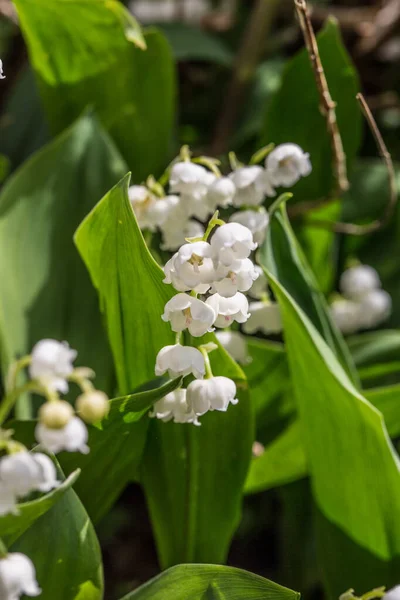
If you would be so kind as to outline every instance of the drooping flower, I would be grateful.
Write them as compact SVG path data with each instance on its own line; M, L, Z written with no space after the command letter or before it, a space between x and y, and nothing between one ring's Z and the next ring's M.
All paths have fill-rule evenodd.
M235 321L239 323L243 323L246 322L250 315L248 311L249 307L248 301L245 295L239 292L237 292L234 296L227 298L216 293L212 295L206 300L206 304L209 305L217 316L214 323L216 327L224 328L230 326Z
M400 600L400 585L397 585L389 590L385 593L382 600Z
M271 182L275 186L291 187L302 177L309 175L312 169L311 163L309 158L309 154L304 152L298 144L289 143L285 143L277 146L267 157L265 161L266 172Z
M160 247L164 250L175 251L183 244L187 238L202 238L204 234L204 227L197 221L189 219L182 223L180 221L171 219L166 222L161 229L162 229L162 235L163 241Z
M361 318L360 309L360 304L354 301L343 298L335 299L330 306L330 312L333 319L340 331L345 335L355 333L360 327Z
M182 224L186 221L187 216L181 204L179 195L169 195L163 198L157 199L150 205L147 212L147 218L152 227L158 227L162 229L173 223L178 224Z
M154 404L153 409L149 414L150 417L154 417L160 419L165 422L172 420L176 423L192 423L197 426L201 425L197 418L196 414L191 410L189 410L186 399L186 389L178 389L168 394Z
M5 77L5 75L3 73L3 63L1 59L0 60L0 79L4 79Z
M0 480L5 487L16 497L21 498L33 491L38 491L47 492L51 489L58 486L56 471L54 464L48 456L42 453L31 453L23 449L22 451L7 455L0 459Z
M203 186L197 190L191 193L183 193L181 196L181 201L184 208L188 215L188 216L197 218L201 221L205 221L214 211L215 209L211 203L210 203L208 194L209 188L217 178L213 173L207 171L203 182Z
M225 349L232 357L236 361L241 364L247 364L252 360L248 353L248 349L246 339L246 337L239 332L235 331L227 330L225 331L217 331L215 334L218 340Z
M258 276L255 280L251 287L248 291L248 294L252 297L257 299L261 299L267 293L268 289L268 283L267 279L263 270L259 265L255 265L255 270Z
M258 210L246 210L233 213L230 218L230 222L234 222L239 223L249 229L252 233L254 242L259 246L264 242L269 220L268 212L262 207Z
M16 495L0 480L0 515L11 514L18 514L17 499Z
M40 589L36 580L36 574L34 566L31 560L26 555L16 552L7 554L4 558L0 558L0 596L1 600L17 600L24 594L31 597L39 596L42 590Z
M243 330L247 333L252 334L258 331L260 331L266 334L276 334L282 332L282 323L279 305L275 302L269 302L262 301L258 302L250 302L249 309L251 315L247 322L243 326Z
M258 276L258 273L253 262L249 259L244 259L242 260L236 260L228 267L221 265L219 265L215 272L215 278L212 285L212 292L215 292L227 298L235 295L238 291L245 292L249 290Z
M373 328L379 325L390 316L392 308L392 300L390 295L384 290L378 289L367 292L360 301L360 315L359 319L361 328Z
M31 356L31 363L29 367L29 374L32 379L37 379L41 384L50 389L59 391L65 394L68 390L68 383L65 378L73 372L73 362L77 355L77 351L70 348L66 342L61 342L51 339L43 339L36 344L33 348Z
M164 270L165 276L164 283L171 283L179 291L183 291L194 290L199 293L204 293L209 289L214 277L214 269L211 246L206 242L201 241L190 244L184 244L165 265Z
M197 378L203 378L205 373L205 366L203 354L197 348L176 344L163 347L159 352L156 359L155 374L158 376L162 375L168 371L170 377L185 376L191 373Z
M155 224L150 216L151 214L151 209L156 205L156 197L152 194L148 188L142 185L134 185L129 187L128 194L130 202L139 226L142 229L148 229L154 231L155 229Z
M66 426L62 428L54 429L48 427L39 421L35 429L35 436L37 441L47 450L55 454L62 451L88 453L90 450L86 443L88 439L88 432L86 427L82 420L75 416L70 420Z
M213 308L206 303L196 298L184 293L179 293L166 303L162 319L166 322L170 321L172 331L179 332L188 329L191 335L195 337L199 337L210 331L214 331L212 327L217 315Z
M352 300L361 300L365 294L373 290L381 288L381 282L377 271L372 267L368 265L357 265L346 270L342 273L339 286L341 291L344 296Z
M230 403L233 404L238 404L238 399L235 398L236 394L236 386L233 380L223 376L219 376L199 381L194 381L189 384L186 397L189 409L199 416L204 414L210 410L226 411Z
M251 231L246 227L238 223L228 223L217 228L211 239L211 247L215 263L218 262L225 266L230 266L236 259L244 259L248 257L252 251L256 249L257 245L254 241Z
M226 207L232 204L236 189L234 182L228 177L219 177L209 186L207 196L207 202L211 210L214 211L218 207Z
M208 178L208 171L202 166L188 161L186 162L179 162L174 164L171 170L169 183L171 192L190 195L199 194L204 194L207 192Z
M259 166L249 166L245 167L241 167L232 172L229 177L235 185L236 191L233 201L233 205L237 207L245 205L253 206L261 204L266 196L272 197L276 194L269 181L263 168Z
M106 417L109 411L110 405L108 396L103 391L93 389L95 390L85 392L78 397L76 401L76 409L83 420L88 423L95 423Z

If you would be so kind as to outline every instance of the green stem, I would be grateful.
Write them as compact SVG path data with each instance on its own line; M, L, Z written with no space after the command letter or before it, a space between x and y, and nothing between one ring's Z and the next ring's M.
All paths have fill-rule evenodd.
M43 394L43 390L38 387L36 382L31 381L21 386L13 389L5 396L0 404L0 426L3 424L13 408L15 403L20 395L28 391L32 391Z
M218 218L219 213L218 210L217 210L212 217L209 222L205 233L202 239L203 241L207 241L209 236L216 225L223 225L226 223L223 220Z
M207 350L204 348L200 347L199 349L202 354L204 358L206 375L206 379L209 379L213 377L213 374L209 357Z

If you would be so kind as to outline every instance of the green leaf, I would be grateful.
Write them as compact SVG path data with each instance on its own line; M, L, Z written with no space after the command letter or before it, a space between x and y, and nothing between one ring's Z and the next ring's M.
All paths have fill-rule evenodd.
M162 34L156 31L150 31L143 37L136 22L123 5L115 0L34 0L16 0L22 30L28 46L29 55L35 71L46 111L53 132L58 133L78 117L87 105L93 105L102 123L110 134L133 171L135 180L140 181L153 172L157 173L164 169L169 153L174 115L175 89L175 77L173 61L169 46Z
M11 548L11 551L22 552L31 558L35 566L37 579L42 591L40 596L41 600L103 600L103 579L101 553L98 541L92 524L83 506L71 487L52 508L38 519L29 530L25 532Z
M368 390L365 394L366 398L383 414L388 433L391 438L396 438L400 436L400 384L384 387Z
M120 600L267 600L298 600L299 594L252 573L231 567L212 565L195 565L183 564L170 569L146 583L137 590Z
M214 63L223 66L230 66L233 61L233 54L220 38L207 32L202 29L179 22L171 23L158 23L157 28L161 30L169 42L175 59L178 61L204 61Z
M75 483L79 476L80 471L76 470L60 485L41 497L34 500L25 502L18 504L18 514L11 514L0 516L0 526L1 536L6 545L9 546L13 543L28 529L32 526L35 521L52 508L55 503L59 501L63 494Z
M399 382L400 364L399 358L400 342L400 332L396 330L380 330L353 336L347 339L350 351L363 383L367 387L391 384Z
M386 585L394 585L398 578L400 550L400 471L398 458L389 440L382 416L354 387L331 350L283 283L270 270L268 274L270 283L281 307L289 365L299 412L310 469L313 492L316 504L328 527L333 526L340 531L341 537L330 538L331 543L323 561L328 588L332 596L352 586L358 589L368 589L376 584L376 576L384 572ZM361 548L369 558L370 568L366 572L364 563L355 561L355 555L349 553L349 547ZM325 529L319 529L323 544L328 544L323 535ZM347 564L352 559L351 580Z
M93 118L86 115L56 140L37 153L9 178L0 196L0 268L2 279L11 283L3 287L0 299L0 323L2 363L3 370L15 356L28 353L34 343L43 338L66 339L78 352L78 364L88 365L97 372L96 385L110 392L113 388L114 371L98 308L98 298L71 238L78 224L99 198L127 169L110 140Z
M295 201L318 199L329 195L333 186L331 150L330 140L327 132L326 121L319 109L319 99L309 57L305 48L287 63L282 79L281 86L268 105L264 127L259 146L272 142L276 144L291 142L299 144L305 151L309 152L313 168L312 174L302 179L295 187ZM357 152L360 142L362 116L355 97L359 89L358 77L342 42L337 22L331 17L317 37L322 62L326 75L331 95L336 105L337 119L342 138L349 167Z

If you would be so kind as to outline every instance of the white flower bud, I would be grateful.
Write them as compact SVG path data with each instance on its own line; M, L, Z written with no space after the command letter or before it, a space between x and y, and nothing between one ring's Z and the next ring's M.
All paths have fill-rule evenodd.
M218 340L225 349L232 357L236 361L241 364L247 364L251 362L251 358L248 353L246 338L245 336L238 332L228 330L230 331L217 331L216 336Z
M154 404L153 409L149 414L150 417L155 417L165 422L172 420L175 423L192 423L195 425L199 426L200 424L194 412L189 410L186 399L186 389L178 389L168 394Z
M43 385L53 390L57 390L63 393L68 392L68 383L65 378L73 372L73 362L77 355L77 351L70 348L66 342L61 342L51 339L43 339L34 346L31 356L31 363L29 367L30 378L38 380Z
M103 392L99 390L94 390L83 393L76 399L76 410L78 411L81 418L88 423L94 423L101 420L106 417L109 411L109 400L107 395Z
M238 291L245 292L251 288L254 282L258 277L258 273L253 262L249 259L244 259L242 260L236 260L228 267L221 265L216 269L215 275L215 279L212 286L212 292L215 292L225 297L230 297L235 295Z
M212 326L216 318L216 314L213 308L200 300L187 294L179 293L166 303L162 319L167 322L169 321L173 332L181 332L187 328L192 336L196 337L200 337L206 333L214 330Z
M39 421L44 425L52 429L64 428L74 415L73 407L67 401L61 400L47 401L40 407L38 415Z
M5 456L0 459L0 482L16 497L20 498L25 496L31 492L36 490L46 492L53 488L58 486L55 467L51 459L46 455L42 453L31 453L23 449L22 451Z
M344 298L338 298L340 299L334 300L330 306L330 312L333 320L341 332L346 335L356 332L360 327L361 318L360 309L360 304L351 300L348 300Z
M84 454L88 453L89 449L86 443L88 439L88 432L86 427L82 420L75 416L68 423L64 428L58 429L51 429L40 423L36 427L35 432L35 436L38 442L47 450L55 454L62 451L74 452L78 451Z
M206 300L206 304L211 307L217 316L214 323L216 327L224 328L230 326L235 321L239 323L243 323L246 322L250 315L248 311L249 309L248 301L244 294L237 292L234 296L227 298L222 296L217 293L212 295Z
M368 292L381 287L381 282L377 271L372 267L368 265L358 265L348 269L342 273L339 286L341 291L344 296L352 300L360 300Z
M360 327L365 328L373 328L379 325L390 316L392 308L392 301L390 295L385 291L381 289L376 289L368 292L364 296L360 301Z
M205 368L204 358L201 352L197 348L176 344L163 347L158 354L156 360L155 374L159 376L168 371L170 377L185 376L191 373L197 378L204 378Z
M385 593L382 600L400 600L400 585L397 585L389 590Z
M194 220L186 220L182 222L178 219L170 219L163 225L162 230L163 243L161 245L162 250L176 251L183 243L184 245L187 238L202 238L205 231L203 226L198 222Z
M0 60L0 79L4 79L5 77L5 75L3 73L3 63L1 59Z
M258 166L249 166L245 167L241 167L232 172L229 176L236 188L236 192L233 201L233 205L237 207L245 205L253 206L261 204L266 196L274 196L275 192L270 184L262 167Z
M26 595L32 597L41 595L41 591L36 580L36 574L34 566L32 562L25 554L17 553L8 553L5 557L0 559L0 596L1 600L18 600L19 596Z
M246 227L238 223L228 223L217 228L211 239L211 247L215 261L221 262L223 266L230 266L235 260L247 258L253 250L257 249L257 245L253 240L253 236L250 230Z
M171 283L179 291L183 291L194 290L199 293L206 293L210 287L215 275L213 262L211 258L212 252L210 244L202 241L189 244L184 244L179 250L167 263L164 268L165 278L163 283Z
M236 189L234 182L228 177L219 177L211 184L208 190L207 197L207 202L212 211L212 212L218 207L226 207L232 204Z
M256 265L255 267L255 271L259 277L256 278L248 292L250 296L257 299L261 299L267 293L268 289L268 283L267 279L263 270L260 266Z
M312 171L312 167L309 158L309 154L304 152L298 144L288 143L284 143L276 147L267 157L265 162L266 172L272 184L276 186L291 187L302 177L309 175Z
M150 211L156 203L156 197L152 194L148 188L142 185L133 185L128 190L128 194L130 202L139 226L142 229L155 230L155 224L150 217Z
M282 323L279 305L274 302L264 302L254 302L250 303L249 310L251 315L247 322L243 326L244 333L252 334L257 331L261 331L265 334L276 334L282 332Z
M226 411L230 403L233 404L238 404L238 399L235 398L236 394L236 386L233 380L222 376L219 376L199 381L194 381L189 384L186 397L189 410L193 410L196 415L202 415L211 410Z
M191 195L196 194L204 194L207 192L208 176L208 172L203 166L195 164L191 162L178 162L173 165L170 176L170 188L171 192Z
M231 215L229 221L239 223L249 229L252 233L254 242L259 246L264 242L269 220L268 212L262 207L258 210L248 210L236 212Z

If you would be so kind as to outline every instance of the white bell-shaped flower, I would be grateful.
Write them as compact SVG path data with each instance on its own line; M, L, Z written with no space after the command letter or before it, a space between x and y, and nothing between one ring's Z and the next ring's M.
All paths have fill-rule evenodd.
M266 172L272 184L276 186L291 187L302 177L309 175L312 170L309 154L304 152L301 147L296 144L290 143L285 143L277 146L267 157L265 161Z
M232 172L229 177L234 184L236 189L235 195L233 199L233 205L237 207L245 205L253 206L261 204L266 196L274 196L275 192L265 175L265 170L256 164L255 166L249 166L241 167Z
M203 378L205 373L205 364L203 355L197 348L176 344L163 347L159 352L156 359L155 374L159 376L167 372L169 373L170 377L185 376L191 373L197 378Z
M383 597L382 600L400 600L400 585L397 585L386 592Z
M155 225L151 217L150 209L156 205L156 197L152 194L148 188L142 185L132 185L128 190L128 196L140 229L148 229L154 231Z
M231 325L235 321L239 323L245 323L250 316L248 300L244 294L238 292L233 296L227 298L216 293L212 295L206 300L206 304L211 307L217 316L214 323L216 327L225 328Z
M243 292L248 291L259 276L254 264L250 259L244 259L242 260L236 260L228 267L221 265L215 270L215 279L212 286L212 292L215 292L227 298L235 295L238 291Z
M207 171L203 182L205 186L191 193L181 193L181 202L188 216L196 218L203 222L206 221L209 216L213 214L214 210L213 205L209 202L208 193L209 188L217 178L214 173Z
M180 197L176 195L171 195L158 199L148 207L148 221L152 224L152 228L156 227L163 228L167 223L178 222L183 223L187 218L180 201Z
M187 238L202 238L205 231L204 227L197 221L193 220L186 220L182 222L179 220L169 220L162 226L162 237L163 241L160 247L164 250L175 251L184 243Z
M172 331L176 332L180 332L188 329L190 334L196 337L200 337L206 333L214 330L212 326L216 318L216 313L213 307L202 301L185 293L179 293L166 303L162 317L165 322L170 322Z
M258 276L257 277L248 291L248 294L252 297L257 299L261 299L265 295L267 294L268 290L268 282L263 269L259 266L255 264L255 270Z
M244 333L252 334L257 331L261 331L265 334L279 334L282 330L282 323L279 305L275 302L254 302L250 303L249 310L251 315L247 322L243 326Z
M33 348L31 356L31 363L29 367L30 378L39 380L41 384L53 390L57 390L63 393L68 392L68 383L65 378L73 372L73 362L77 355L77 351L70 348L66 342L61 342L51 339L43 339L36 344Z
M55 466L51 459L46 455L42 453L31 453L23 449L22 451L5 456L0 459L0 481L16 496L20 498L35 490L46 492L53 488L58 486Z
M0 79L4 79L5 77L5 75L3 73L3 63L1 59L0 60Z
M211 378L199 381L194 381L189 384L186 397L189 410L193 410L194 413L199 416L204 414L210 410L226 411L230 403L233 404L238 404L238 399L235 398L236 394L236 386L233 380L222 376L211 377Z
M379 325L383 322L390 316L392 308L392 301L390 295L385 290L379 289L368 291L360 301L360 326L363 328L373 328Z
M17 496L0 480L0 515L11 514L18 514L17 500Z
M215 276L211 246L207 242L202 241L198 242L184 244L172 258L167 263L164 268L165 278L163 283L171 283L179 291L195 290L199 293L205 293L209 288Z
M227 330L225 331L217 331L215 334L218 340L225 349L232 357L236 361L241 364L247 364L251 362L251 358L248 353L248 349L247 345L246 336L242 335L241 333L236 331Z
M204 194L207 192L208 178L208 171L202 166L188 161L186 162L179 162L174 164L171 170L169 183L171 192L176 193L192 195L195 194Z
M47 450L55 454L62 451L75 452L79 452L86 454L90 451L86 443L88 439L88 432L86 427L82 420L77 417L73 417L64 428L52 429L39 422L35 429L35 436L37 441Z
M211 239L211 247L215 261L221 263L225 266L230 266L235 260L247 258L253 250L257 249L257 244L254 242L252 233L248 228L238 223L228 223L217 228Z
M166 422L173 420L174 423L192 423L197 426L200 425L196 415L193 410L189 410L186 399L186 389L178 389L168 394L154 404L153 409L149 414L150 417L154 417Z
M17 552L7 554L4 558L0 558L0 596L1 600L18 600L23 594L32 597L40 596L41 591L36 580L36 574L34 566L31 560L26 555Z
M234 196L236 192L236 188L234 183L231 178L227 177L219 177L209 186L207 196L207 202L212 212L218 207L222 207L224 208L232 204Z
M330 306L330 312L333 320L341 332L346 335L351 334L360 329L361 325L361 317L360 304L351 300L344 298L335 299Z
M252 233L254 242L259 246L264 242L269 220L268 212L262 207L258 210L246 210L233 213L228 221L239 223L249 229Z
M372 267L368 265L357 265L346 270L342 273L339 286L341 291L344 296L352 300L359 300L363 298L366 293L381 287L381 282L377 271Z

